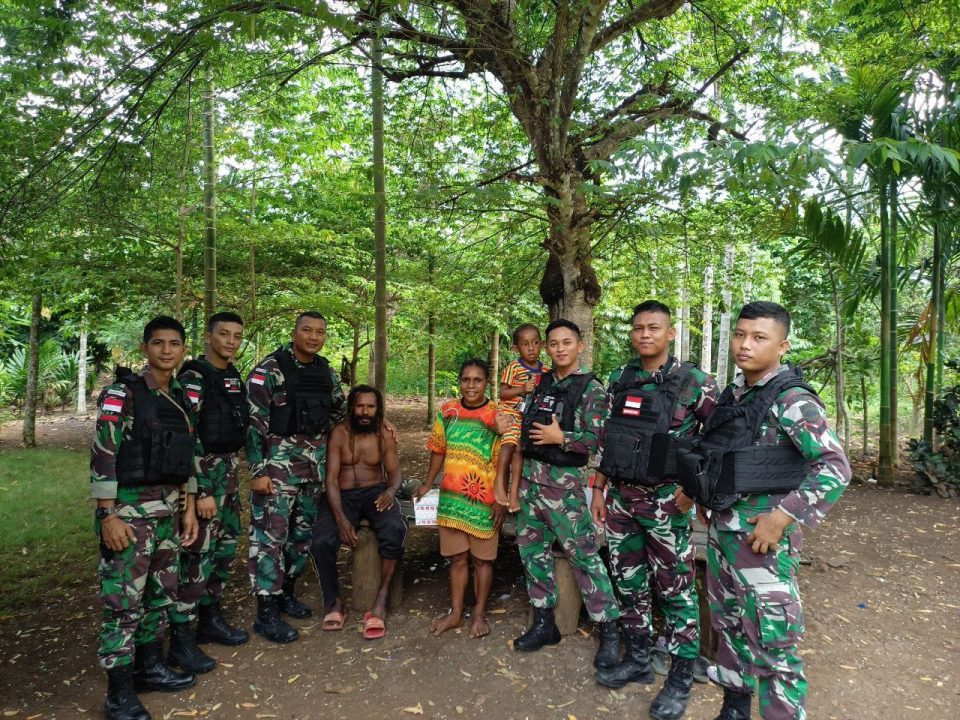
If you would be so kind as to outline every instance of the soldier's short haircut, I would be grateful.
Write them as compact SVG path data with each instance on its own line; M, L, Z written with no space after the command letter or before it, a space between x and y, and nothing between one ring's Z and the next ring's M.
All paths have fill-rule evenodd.
M327 320L320 312L312 310L308 310L300 313L297 317L295 321L295 328L299 326L300 322L305 318L320 320L326 324Z
M463 361L458 372L458 379L462 378L464 371L470 367L478 367L483 371L484 375L488 382L490 381L490 365L484 359L474 357Z
M236 323L242 325L244 324L242 318L239 314L229 311L224 311L213 314L209 319L207 326L207 332L212 332L218 323Z
M186 339L184 326L179 321L172 317L164 315L160 315L155 317L145 325L143 333L143 343L146 344L150 342L154 333L159 330L176 330L180 336L181 341L185 343Z
M772 319L783 327L785 332L785 337L789 336L791 325L791 317L789 311L784 307L776 303L768 301L754 301L743 305L737 318L750 320L764 318Z
M552 331L559 328L566 328L571 330L576 336L578 340L582 340L582 333L578 325L574 323L574 322L564 318L559 318L552 321L546 326L545 335L548 340Z
M540 332L538 327L531 323L523 323L514 329L512 335L512 340L514 345L518 345L520 337L525 331L532 330L537 334L537 338L540 339Z
M670 308L665 304L656 300L647 300L635 306L631 318L631 322L638 314L652 312L661 313L667 315L669 319L672 314Z

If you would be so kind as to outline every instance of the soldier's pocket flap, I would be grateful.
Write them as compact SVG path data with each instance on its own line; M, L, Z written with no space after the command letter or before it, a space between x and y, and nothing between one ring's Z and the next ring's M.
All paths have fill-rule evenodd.
M804 631L803 613L796 582L759 583L753 589L757 618L758 635L761 645L766 648L784 648L796 645Z

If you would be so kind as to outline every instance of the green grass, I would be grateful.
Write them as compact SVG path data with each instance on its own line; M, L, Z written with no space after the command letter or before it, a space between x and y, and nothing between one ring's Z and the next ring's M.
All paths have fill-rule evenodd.
M95 582L97 562L97 540L93 530L92 504L89 498L89 453L52 449L0 450L0 556L4 561L0 566L0 616L70 597L89 582Z

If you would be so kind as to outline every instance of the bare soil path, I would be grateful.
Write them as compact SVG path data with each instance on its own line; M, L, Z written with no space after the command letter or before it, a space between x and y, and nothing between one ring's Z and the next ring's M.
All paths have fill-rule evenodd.
M596 644L588 620L581 621L581 632L531 656L513 653L509 641L524 628L528 611L516 547L504 545L496 565L490 637L470 641L465 629L437 639L428 633L429 619L447 609L447 576L433 532L413 532L404 569L403 609L388 616L386 638L364 642L357 625L363 609L352 609L344 632L322 633L317 617L298 623L302 639L288 646L276 646L257 636L240 648L205 647L221 664L188 692L176 695L148 694L142 697L154 718L400 718L404 717L530 719L644 718L659 684L613 692L594 684L591 663ZM960 706L960 503L854 483L819 532L807 534L801 580L808 629L803 648L811 688L807 714L813 719L959 718ZM69 578L48 597L37 597L30 612L0 620L0 717L47 719L99 717L106 683L95 659L99 610L93 562L86 576ZM425 403L397 400L389 413L401 430L401 463L406 475L422 476L426 466ZM39 421L39 443L81 449L89 444L92 419L58 415ZM241 565L225 602L229 614L249 629L255 611ZM710 720L718 713L721 692L711 685L696 685L687 718ZM318 583L312 571L304 581L304 600L315 608L320 604ZM0 447L16 444L20 427L7 425L0 433ZM348 584L349 558L343 553L343 576ZM97 548L91 537L91 559Z

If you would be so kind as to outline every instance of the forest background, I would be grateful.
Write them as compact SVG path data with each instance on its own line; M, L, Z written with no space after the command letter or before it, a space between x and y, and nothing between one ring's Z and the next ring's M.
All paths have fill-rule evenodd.
M674 307L679 336L673 351L729 382L734 370L727 351L732 316L749 299L779 300L795 314L790 360L801 364L822 394L843 440L855 453L878 454L876 478L890 484L901 448L911 451L920 488L955 495L960 480L956 380L948 360L958 355L958 222L960 206L960 7L950 0L733 2L729 0L435 0L431 2L214 2L152 3L0 0L0 405L24 422L23 444L33 445L35 413L70 406L83 413L97 378L118 363L135 363L142 324L158 312L183 318L192 354L201 352L205 316L226 308L242 313L248 330L237 364L245 370L287 338L296 312L316 308L330 319L326 355L358 380L371 379L392 394L429 396L452 394L459 361L477 355L505 365L513 326L566 315L585 327L591 365L601 376L628 358L632 305L652 296Z

